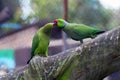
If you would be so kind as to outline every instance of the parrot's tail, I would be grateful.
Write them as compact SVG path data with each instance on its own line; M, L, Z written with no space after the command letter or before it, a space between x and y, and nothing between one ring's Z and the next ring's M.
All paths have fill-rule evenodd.
M106 31L101 31L97 32L97 34L101 34L105 32Z
M32 58L32 56L27 62L28 65L29 63Z

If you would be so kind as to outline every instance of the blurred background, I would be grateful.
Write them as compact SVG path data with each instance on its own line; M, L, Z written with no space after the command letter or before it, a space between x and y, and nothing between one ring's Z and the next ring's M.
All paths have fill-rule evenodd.
M53 22L54 19L59 18L63 18L69 22L76 23L80 23L84 24L101 29L106 31L119 26L120 24L120 15L119 17L120 11L120 0L0 0L0 76L5 75L5 74L14 71L15 69L19 69L22 66L26 65L26 63L29 59L30 58L30 54L32 39L36 31L45 24L49 22ZM51 40L49 48L49 55L53 55L70 48L76 47L76 46L80 45L80 41L74 41L72 40L63 33L60 29L56 28L54 28L51 35ZM119 78L120 74L117 74ZM118 79L113 79L113 80L117 80ZM111 76L111 80L112 80L112 78Z

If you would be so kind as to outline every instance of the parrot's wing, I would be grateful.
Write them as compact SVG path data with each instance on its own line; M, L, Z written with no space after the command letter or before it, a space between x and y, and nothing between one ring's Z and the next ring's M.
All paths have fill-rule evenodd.
M69 26L69 30L72 32L70 33L74 33L71 35L75 36L74 39L77 40L79 39L82 43L82 41L83 39L88 37L92 37L91 36L95 30L94 28L87 26L83 24L72 24Z
M34 34L36 35L33 37L32 47L31 56L34 56L35 48L36 50L39 44L40 38L38 35L38 34Z
M86 36L81 36L86 34L79 32L79 30L77 28L76 31L74 29L73 32L76 36L77 34L76 39L79 39L82 44L83 42L83 38Z
M33 38L32 45L31 54L31 58L27 61L27 65L28 64L34 55L35 49L37 48L39 40L39 38L37 34L36 33L34 37Z
M77 24L79 25L75 25L73 28L74 33L75 33L82 37L82 35L85 36L89 35L89 32L90 34L93 30L87 26L82 24Z
M87 26L83 24L80 24L75 27L74 28L77 34L81 34L85 36L85 35L88 36L94 35L95 33L100 32L100 30L89 26Z
M97 35L102 33L106 31L103 31L92 27L81 24L81 25L76 26L75 28L76 32L75 33L79 35L84 35L84 37L86 37L95 38Z

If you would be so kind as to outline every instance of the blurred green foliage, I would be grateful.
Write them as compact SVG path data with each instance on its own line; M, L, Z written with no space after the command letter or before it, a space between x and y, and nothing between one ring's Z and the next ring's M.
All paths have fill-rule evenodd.
M111 11L106 9L100 4L99 0L73 0L75 1L71 0L70 0L69 9L73 5L72 9L70 9L69 10L69 19L70 21L73 20L71 21L81 23L95 27L98 26L96 27L100 27L106 29L107 29L108 26L107 25L109 24L109 20L110 20L112 16L111 17L112 12Z
M108 29L108 25L111 18L112 13L111 11L106 9L100 4L99 0L68 0L69 9L68 12L68 18L69 22L81 23L95 27L96 27L96 26L101 28ZM31 18L33 17L37 19L38 20L45 19L49 19L53 20L57 18L63 18L64 13L63 10L64 12L63 8L64 10L63 4L63 0L51 0L53 1L49 0L31 0L31 3L32 9L34 13L35 14L31 14Z
M34 17L40 19L54 19L60 17L64 16L63 15L63 5L62 0L51 0L53 1L49 0L32 0L32 10L33 10L35 14Z
M11 9L14 13L10 21L10 22L24 24L31 24L35 22L37 22L41 20L50 20L52 21L57 18L63 18L64 14L64 11L63 0L30 0L1 0L3 4L4 3L6 5L12 6ZM68 21L71 22L80 23L95 27L105 29L105 30L110 29L119 25L120 25L120 18L118 18L118 14L113 10L109 9L105 9L98 0L68 0ZM29 6L29 8L28 9L25 5ZM117 11L116 9L115 11Z

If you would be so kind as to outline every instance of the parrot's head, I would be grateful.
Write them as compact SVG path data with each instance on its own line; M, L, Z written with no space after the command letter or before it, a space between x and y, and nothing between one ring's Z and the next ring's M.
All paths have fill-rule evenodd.
M56 19L55 18L54 23L53 25L59 27L60 28L64 28L67 24L68 22L63 19Z

